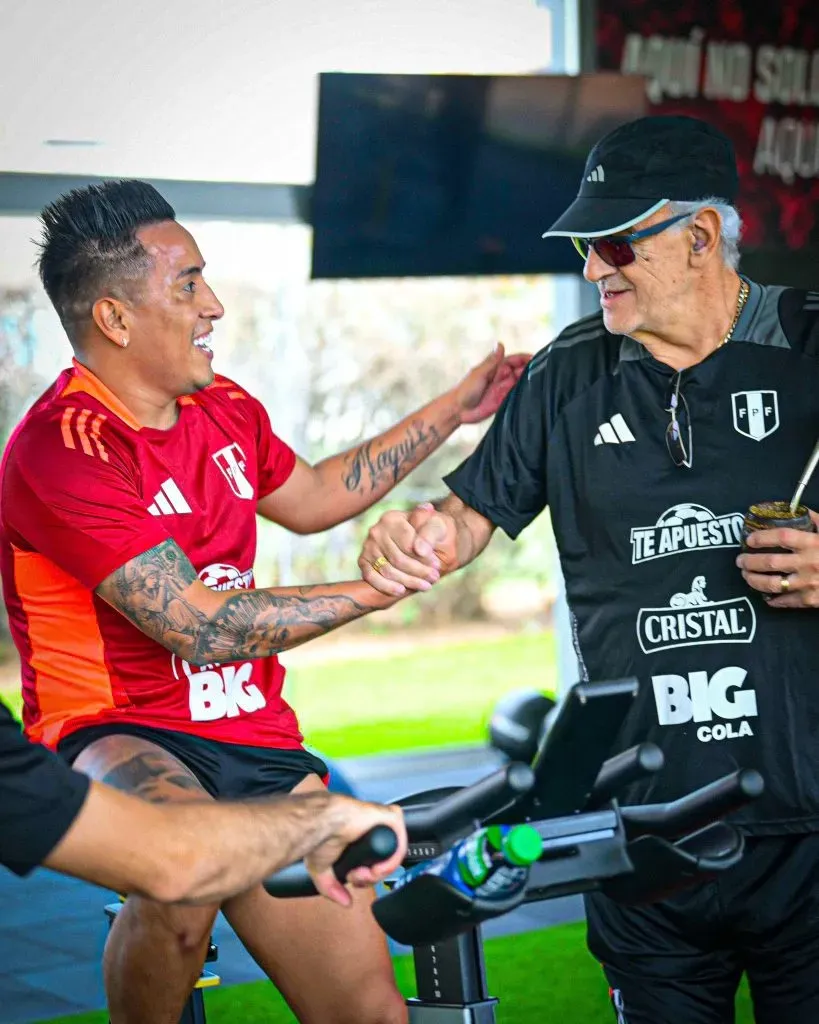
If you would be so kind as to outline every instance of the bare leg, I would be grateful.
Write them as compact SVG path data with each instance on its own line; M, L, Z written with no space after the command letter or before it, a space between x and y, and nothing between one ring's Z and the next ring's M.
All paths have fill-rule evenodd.
M114 1024L177 1024L185 1003L202 969L212 926L219 907L165 906L131 895L118 915L107 941L104 957L104 973L110 1020ZM77 769L102 782L152 801L186 801L210 799L191 772L174 757L156 745L140 738L124 735L112 735L97 741L84 750L75 763Z
M407 1013L404 1001L396 987L386 939L369 910L374 895L368 891L358 892L353 908L343 908L323 898L275 899L258 887L225 903L222 910L247 949L281 992L301 1024L406 1024ZM318 776L308 776L293 792L304 792L323 788Z

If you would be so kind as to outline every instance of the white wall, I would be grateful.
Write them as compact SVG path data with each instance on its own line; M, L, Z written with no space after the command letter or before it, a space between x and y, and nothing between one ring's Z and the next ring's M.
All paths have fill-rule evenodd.
M313 181L317 75L321 71L509 73L534 72L550 63L550 12L534 0L199 0L195 5L157 0L28 0L4 4L0 26L0 95L6 98L0 123L0 170L182 179L304 183ZM52 147L43 142L53 140L98 141L95 147Z

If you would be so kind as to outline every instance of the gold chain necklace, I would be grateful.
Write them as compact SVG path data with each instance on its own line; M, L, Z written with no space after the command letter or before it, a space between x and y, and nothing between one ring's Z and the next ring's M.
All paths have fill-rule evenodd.
M741 312L749 295L750 288L746 281L742 280L738 297L736 311L733 319L728 331L717 346L717 348L721 347L730 340L736 327Z

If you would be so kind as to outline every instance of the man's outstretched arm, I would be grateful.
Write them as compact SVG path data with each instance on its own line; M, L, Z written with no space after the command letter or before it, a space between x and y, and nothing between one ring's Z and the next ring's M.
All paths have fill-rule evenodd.
M297 533L306 534L323 531L363 512L383 497L433 452L462 424L479 422L494 414L523 371L529 359L528 355L505 356L500 345L490 356L472 370L457 386L410 415L381 435L311 466L299 458L285 484L258 501L257 510L261 515Z
M173 540L167 540L126 562L99 585L96 592L147 635L191 664L200 665L264 657L285 651L368 614L391 606L397 597L381 594L362 581L296 587L214 592L199 580L190 560Z
M405 847L403 820L399 808L384 807L329 793L312 793L250 803L150 803L94 782L74 823L45 861L45 866L125 894L138 894L166 903L217 903L246 890L282 868L304 857L319 891L345 906L351 899L330 868L345 847L375 826L384 823L398 833L399 849L391 859L370 869L357 869L352 878L356 884L371 884L387 876L400 863Z

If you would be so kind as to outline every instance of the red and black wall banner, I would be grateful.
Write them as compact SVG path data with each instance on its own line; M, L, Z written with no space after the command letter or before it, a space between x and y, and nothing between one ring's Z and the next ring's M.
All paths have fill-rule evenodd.
M675 3L653 0L596 0L596 48L598 69L645 75L651 112L686 114L710 121L731 137L736 148L742 188L737 203L744 220L743 247L773 257L811 250L819 255L819 0L679 0ZM819 260L811 278L819 283Z

